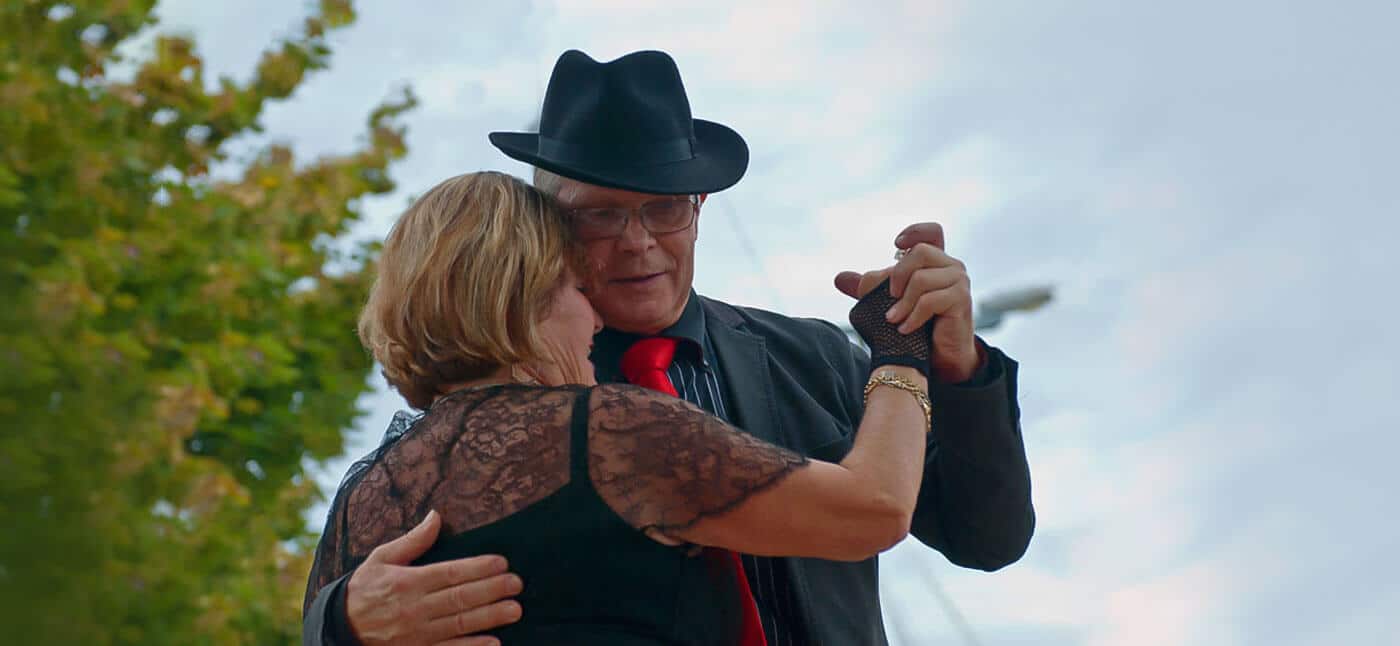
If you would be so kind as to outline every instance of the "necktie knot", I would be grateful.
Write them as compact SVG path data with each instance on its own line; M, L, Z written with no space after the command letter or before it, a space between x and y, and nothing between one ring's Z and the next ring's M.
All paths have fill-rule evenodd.
M637 341L624 352L621 361L621 370L625 379L630 383L675 396L679 395L665 372L672 363L679 340L669 337L647 337Z

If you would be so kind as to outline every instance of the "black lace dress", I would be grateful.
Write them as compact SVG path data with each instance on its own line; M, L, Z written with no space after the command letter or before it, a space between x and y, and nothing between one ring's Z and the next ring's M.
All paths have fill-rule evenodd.
M749 436L679 399L628 385L551 388L509 385L462 391L443 397L419 418L397 417L383 446L353 466L338 490L312 569L307 598L363 561L374 547L404 534L435 508L445 522L438 542L419 564L489 553L503 554L524 581L521 622L492 632L510 646L537 644L687 645L736 643L742 617L734 571L718 559L700 558L690 545L664 545L653 539L723 511L806 464L805 457Z

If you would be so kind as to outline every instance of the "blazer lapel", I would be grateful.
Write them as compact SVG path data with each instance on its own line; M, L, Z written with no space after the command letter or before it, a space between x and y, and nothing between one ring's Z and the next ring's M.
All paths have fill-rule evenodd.
M708 298L705 302L706 327L716 353L717 367L722 381L726 387L726 405L730 410L733 423L750 434L776 444L787 446L777 411L764 340L739 328L742 319L719 310L722 305L712 305Z

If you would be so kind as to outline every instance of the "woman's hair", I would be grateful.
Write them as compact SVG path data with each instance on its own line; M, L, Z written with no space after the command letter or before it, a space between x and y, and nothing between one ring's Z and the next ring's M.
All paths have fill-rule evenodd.
M415 408L426 409L446 384L484 378L505 366L543 357L536 323L545 316L562 277L578 257L569 239L568 225L549 197L512 176L495 172L480 172L449 178L419 197L396 222L383 245L376 278L357 326L362 342L382 366L387 381Z

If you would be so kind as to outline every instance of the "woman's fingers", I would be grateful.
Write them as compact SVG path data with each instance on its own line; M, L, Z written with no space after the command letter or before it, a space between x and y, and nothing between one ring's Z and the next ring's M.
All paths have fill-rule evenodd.
M898 331L903 334L909 334L914 332L934 317L943 312L950 311L969 298L967 290L958 285L943 289L925 293L919 298L912 310L899 326Z
M893 323L904 322L926 295L969 284L965 270L957 265L921 269L910 276L900 299L887 313L887 320ZM921 325L929 319L925 317L913 326ZM934 310L932 314L941 314L943 310Z

